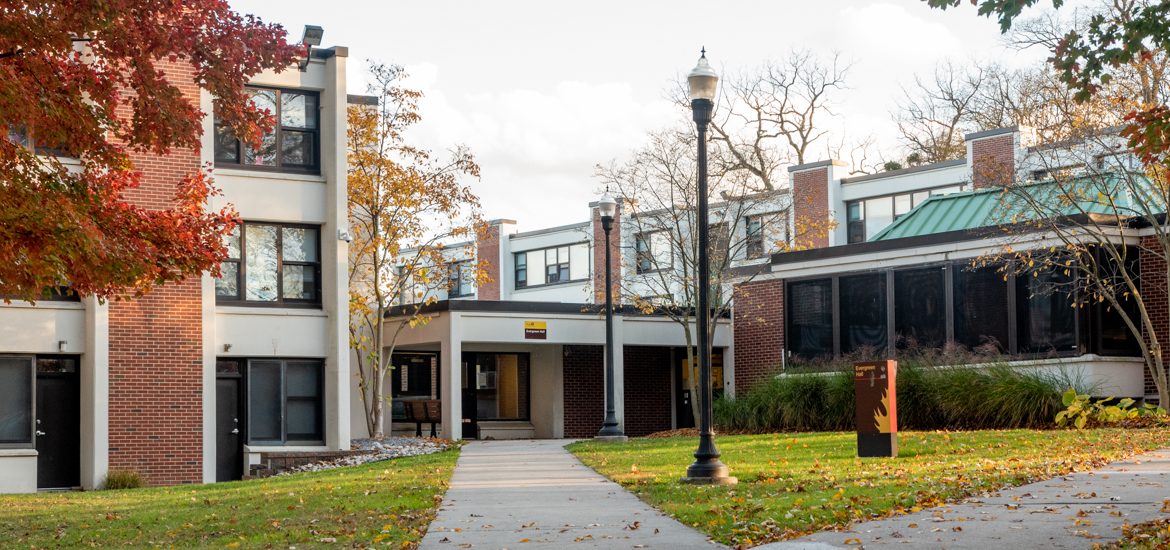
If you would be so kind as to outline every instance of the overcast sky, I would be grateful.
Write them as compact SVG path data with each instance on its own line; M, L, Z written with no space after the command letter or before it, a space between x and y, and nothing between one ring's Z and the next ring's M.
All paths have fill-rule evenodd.
M890 115L902 85L912 83L915 73L929 73L940 60L992 59L1017 65L1044 58L1044 51L1022 54L1003 48L996 22L978 16L966 1L960 9L941 12L918 0L821 0L814 2L763 0L721 2L600 0L574 2L526 1L465 1L231 0L235 9L284 25L295 41L306 23L325 27L323 46L349 46L349 93L364 93L366 59L404 65L411 75L410 84L427 94L420 109L424 120L410 137L425 147L442 150L459 143L471 147L482 167L482 180L474 184L488 218L512 218L523 231L585 220L586 206L599 192L593 166L621 158L642 143L646 132L676 122L680 114L663 99L670 82L693 67L703 44L713 65L721 74L746 69L770 59L782 59L792 48L805 48L825 57L837 52L853 64L835 124L855 139L872 135L884 149L894 150L897 143Z

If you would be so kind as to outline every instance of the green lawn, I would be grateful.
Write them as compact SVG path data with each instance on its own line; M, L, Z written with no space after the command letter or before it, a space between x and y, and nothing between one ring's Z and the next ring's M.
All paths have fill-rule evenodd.
M396 548L416 546L429 523L449 481L459 451L451 450L440 453L319 472L238 482L129 490L0 496L0 545L7 547L102 547L125 548L162 547L275 548L333 546L357 547L388 546Z
M846 525L854 521L920 509L965 496L1086 469L1139 452L1170 445L1170 429L1129 430L1105 429L1083 431L1048 431L902 432L898 459L857 459L854 433L819 433L718 436L717 443L724 461L741 482L735 487L692 486L679 483L696 447L696 438L635 439L625 444L578 442L568 448L588 465L622 485L661 510L727 544L750 546L797 536L830 527Z

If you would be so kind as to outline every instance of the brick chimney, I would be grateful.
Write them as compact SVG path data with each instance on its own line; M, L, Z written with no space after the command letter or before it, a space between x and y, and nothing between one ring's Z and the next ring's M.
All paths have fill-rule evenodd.
M605 265L605 234L601 223L598 205L596 201L590 203L593 241L593 269L594 303L602 304L605 300L605 285L604 281ZM621 220L623 208L622 199L617 197L618 207L610 234L611 273L612 295L615 304L621 303L621 273L622 257L620 244L622 236L621 227Z
M834 245L845 240L836 238L833 222L835 218L835 206L840 200L840 178L834 168L846 166L843 161L831 160L803 164L790 167L793 210L793 246L800 248L820 248Z
M504 277L504 257L502 245L503 236L511 232L511 228L517 222L507 219L489 220L477 237L476 249L477 259L485 269L490 280L479 285L477 289L477 300L501 300L501 287Z
M1033 133L1028 127L1015 126L972 133L965 136L968 164L971 171L970 179L975 189L983 189L992 187L1009 185L1016 181L1019 162L1023 155L1023 148L1030 144Z

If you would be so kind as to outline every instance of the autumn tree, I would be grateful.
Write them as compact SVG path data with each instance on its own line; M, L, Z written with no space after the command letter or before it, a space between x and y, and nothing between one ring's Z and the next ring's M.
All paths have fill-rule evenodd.
M426 323L430 318L422 311L452 284L459 284L449 276L449 267L455 262L468 268L458 270L459 276L481 283L486 273L472 258L456 257L443 245L473 236L479 224L479 199L463 181L464 177L478 178L479 169L468 149L456 148L448 157L440 157L407 141L406 131L421 120L418 103L423 94L403 86L404 70L396 65L371 64L370 93L378 99L377 105L351 105L348 112L349 185L348 214L353 241L350 246L350 344L356 355L357 375L369 435L378 439L386 435L385 411L390 402L385 383L397 340L405 329ZM386 318L393 311L393 322Z
M758 66L727 75L721 82L721 105L709 126L712 148L719 153L711 158L711 170L727 173L743 172L751 176L751 184L756 191L776 190L786 185L784 166L802 164L814 160L811 156L842 149L851 157L875 156L872 151L864 152L873 144L868 140L851 142L830 135L829 129L840 94L846 89L846 79L850 66L837 53L825 59L805 50L793 50L780 60L767 61ZM681 107L690 109L684 81L680 81L679 86L669 92L672 99Z
M704 285L698 280L697 207L696 133L689 126L651 132L645 146L632 152L628 158L597 167L596 177L620 201L622 230L633 232L633 253L625 253L620 287L623 301L645 311L660 311L680 326L685 342L689 371L687 379L692 395L697 395L699 382L695 331L698 299ZM747 171L730 168L733 162L723 158L709 174L709 197L720 197L710 205L710 244L711 342L718 319L729 314L732 304L730 284L748 282L764 270L771 252L787 249L792 241L803 241L802 235L790 236L789 193L785 190L758 191L758 180ZM697 399L692 400L694 418L698 418Z
M1094 155L1081 160L1082 174L1067 174L1058 169L1069 164L1069 158L1053 159L1050 180L1040 184L1007 186L1003 191L1004 220L1016 228L1008 235L1006 249L995 257L1013 260L1006 267L1036 277L1043 272L1058 273L1077 282L1068 294L1077 306L1099 301L1120 318L1140 348L1162 404L1170 402L1170 384L1163 355L1163 341L1155 323L1165 312L1170 271L1170 237L1165 220L1170 198L1170 114L1164 93L1165 57L1170 49L1170 1L1116 0L1069 29L1042 21L1018 32L1024 41L1052 49L1049 61L1058 76L1080 104L1111 99L1127 111L1121 135L1127 139L1127 148L1119 151L1108 142L1080 149ZM1037 4L1037 0L974 0L979 14L998 18L1003 32L1008 33L1026 8ZM958 5L960 0L926 0L931 6L945 8ZM1145 165L1138 167L1123 161L1131 152ZM1129 90L1118 92L1119 80L1128 80ZM1035 242L1038 236L1046 236L1051 242ZM1062 0L1053 0L1053 8L1061 8Z
M195 98L184 96L179 86L193 83L212 94L216 114L247 142L256 142L272 121L249 101L243 88L251 76L267 69L281 70L292 64L299 50L287 44L283 28L234 13L224 0L112 0L100 2L52 0L33 0L0 6L0 243L0 295L35 301L48 288L68 286L76 293L104 298L145 292L155 286L217 268L226 251L222 239L233 227L234 211L208 212L206 199L216 192L205 170L183 175L171 208L149 209L132 204L125 195L141 178L133 162L134 155L164 155L176 148L198 148L205 113Z

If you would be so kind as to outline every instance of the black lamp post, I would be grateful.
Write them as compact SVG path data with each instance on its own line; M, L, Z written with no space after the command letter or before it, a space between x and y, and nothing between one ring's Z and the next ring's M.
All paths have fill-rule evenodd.
M613 316L612 286L611 277L611 255L610 236L617 209L617 201L606 192L598 201L600 219L605 237L605 270L606 352L606 411L603 425L596 438L600 440L613 441L623 441L627 439L616 418L615 403Z
M712 424L711 352L710 333L710 296L708 202L708 186L706 142L708 125L712 119L718 76L708 64L704 47L697 65L688 75L688 82L693 118L697 126L698 137L697 226L698 250L697 283L698 304L696 313L700 369L699 377L700 421L699 444L694 454L695 462L688 467L684 482L704 484L735 484L737 479L729 476L729 468L719 460L720 454L715 445Z

